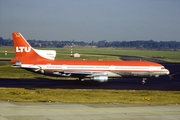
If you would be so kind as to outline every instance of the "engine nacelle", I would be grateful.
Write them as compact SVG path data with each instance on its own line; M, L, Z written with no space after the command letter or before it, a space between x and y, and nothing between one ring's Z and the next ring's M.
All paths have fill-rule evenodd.
M16 61L13 65L13 67L20 67L21 65L21 61Z
M96 75L98 76L94 76L90 79L98 82L107 82L108 80L108 75Z

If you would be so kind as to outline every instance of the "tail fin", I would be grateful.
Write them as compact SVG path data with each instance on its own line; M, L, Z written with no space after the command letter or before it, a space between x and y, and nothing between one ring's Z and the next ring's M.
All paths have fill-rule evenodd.
M16 57L10 61L13 62L13 63L18 61L25 62L31 62L37 60L35 61L40 60L45 60L49 59L50 60L54 60L54 59L56 55L56 51L52 50L38 50L31 47L31 46L21 34L22 33L17 32L13 32L12 35L13 40L14 44L14 48Z
M12 36L14 44L14 48L16 56L16 58L20 58L26 55L31 52L31 50L32 48L26 40L21 34L22 33L17 32L13 32L15 33L12 33Z

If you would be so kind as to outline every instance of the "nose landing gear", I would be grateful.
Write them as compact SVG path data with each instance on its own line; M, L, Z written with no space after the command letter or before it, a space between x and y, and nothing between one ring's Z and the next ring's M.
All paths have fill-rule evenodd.
M142 83L143 86L146 82L147 78L143 78Z

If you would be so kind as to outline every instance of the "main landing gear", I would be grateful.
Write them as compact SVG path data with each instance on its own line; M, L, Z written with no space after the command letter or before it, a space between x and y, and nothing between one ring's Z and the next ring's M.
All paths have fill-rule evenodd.
M143 78L142 83L143 86L146 82L147 78Z
M82 77L78 78L79 81L84 81L84 78L80 78Z

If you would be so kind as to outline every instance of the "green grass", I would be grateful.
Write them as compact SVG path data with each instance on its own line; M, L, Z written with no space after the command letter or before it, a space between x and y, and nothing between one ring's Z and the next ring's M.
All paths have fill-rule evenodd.
M73 53L77 53L81 54L81 56L80 58L76 58L70 57L70 48L66 47L67 48L36 48L39 49L47 49L56 50L57 54L56 59L92 59L96 60L100 59L109 60L116 60L120 58L120 56L124 55L129 56L138 56L148 58L153 58L170 62L180 62L180 51L166 51L148 50L128 49L116 48L104 48L86 47L81 47L73 48ZM0 59L11 59L15 56L13 47L0 47ZM8 55L6 56L4 55L4 51L6 50L8 51Z
M4 88L0 88L0 100L20 101L37 102L50 102L48 101L57 102L61 102L84 103L117 103L140 104L149 104L153 105L162 104L180 104L180 91L175 92L167 91L144 91L122 90L75 90L53 89L37 89L29 90L31 89ZM56 52L57 50L57 59L95 59L95 60L99 59L110 60L110 59L115 60L119 59L120 54L121 55L134 56L138 56L150 58L154 57L167 61L180 62L180 51L166 51L144 50L125 49L107 48L74 48L73 52L82 54L80 58L76 58L70 57L70 48L55 48ZM0 78L49 78L58 80L62 78L53 78L44 76L24 70L23 69L13 68L11 63L6 63L0 62ZM14 52L13 47L0 47L0 59L11 59L15 56ZM6 57L4 54L5 49L8 51L8 55ZM54 49L54 48L44 48L45 49Z
M12 66L12 64L7 62L3 63L5 62L0 62L0 78L33 78L43 76L29 71L24 70L24 69L10 67Z
M38 78L42 78L47 79L45 78L57 80L61 79L70 80L68 79L72 80L76 80L75 78L59 77L43 76L45 75L39 74L32 72L19 68L12 67L12 64L8 62L0 62L0 78L30 78L34 79Z
M13 47L9 47L8 45L8 47L4 46L1 46L0 49L0 59L11 59L15 57L14 50L14 48ZM7 51L7 55L5 55L5 51Z
M166 61L173 62L179 62L180 60L180 52L178 51L165 51L149 50L145 50L129 49L123 49L107 48L93 48L90 50L87 49L87 50L83 48L83 49L78 48L77 52L80 53L82 53L79 51L83 51L83 53L88 54L99 54L103 55L120 56L124 55L127 56L136 56L148 58L154 58Z
M31 90L27 89L5 88L1 88L0 91L0 96L1 94L0 100L8 101L6 100L15 101L36 102L50 102L48 101L55 102L76 103L114 103L135 104L146 104L154 105L175 104L180 104L180 92L154 91L144 91L124 90L76 90L54 89L48 90L50 89L35 89Z

